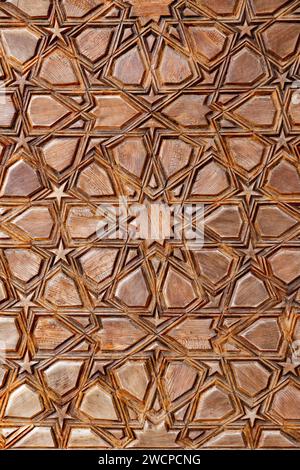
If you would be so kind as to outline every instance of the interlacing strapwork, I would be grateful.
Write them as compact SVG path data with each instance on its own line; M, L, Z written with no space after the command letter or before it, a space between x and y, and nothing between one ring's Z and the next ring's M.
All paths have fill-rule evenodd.
M0 448L34 448L300 448L300 174L300 77L299 66L300 0L109 0L6 0L0 4ZM121 197L132 205L202 206L204 214L204 240L199 249L190 249L185 238L107 237L99 236L99 207L117 205Z

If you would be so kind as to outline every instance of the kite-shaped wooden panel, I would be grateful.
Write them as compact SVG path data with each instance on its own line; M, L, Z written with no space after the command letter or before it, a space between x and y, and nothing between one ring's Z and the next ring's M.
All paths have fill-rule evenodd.
M300 135L300 1L294 0L9 0L0 2L0 447L4 449L176 449L257 449L300 448ZM174 230L176 219L190 226L188 231L200 239L192 242L186 230ZM134 218L143 207L147 217ZM201 212L201 225L197 226L196 213ZM172 230L165 237L168 220Z

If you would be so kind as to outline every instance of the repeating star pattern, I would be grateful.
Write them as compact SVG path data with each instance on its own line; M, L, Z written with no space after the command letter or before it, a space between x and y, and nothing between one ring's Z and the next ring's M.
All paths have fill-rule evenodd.
M0 342L7 348L0 361L0 448L54 448L300 448L300 387L298 355L300 328L300 181L299 170L300 144L299 1L275 0L128 0L8 0L0 3ZM101 203L116 203L121 195L132 203L204 203L206 236L202 250L187 251L185 241L103 240L97 236L97 206Z

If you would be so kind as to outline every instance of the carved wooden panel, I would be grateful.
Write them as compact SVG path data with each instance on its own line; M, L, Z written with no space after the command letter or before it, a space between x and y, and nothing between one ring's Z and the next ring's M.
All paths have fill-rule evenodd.
M300 177L299 173L300 85L299 61L300 7L299 0L115 0L9 0L0 2L0 225L0 333L1 347L0 382L0 447L5 448L256 448L300 448L300 289ZM205 242L202 249L190 251L180 241L102 240L96 234L98 204L117 201L120 195L139 202L199 202L205 207Z

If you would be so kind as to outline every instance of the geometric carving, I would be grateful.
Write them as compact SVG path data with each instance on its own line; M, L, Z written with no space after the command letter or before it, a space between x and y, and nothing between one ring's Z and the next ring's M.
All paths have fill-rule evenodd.
M252 49L248 46L245 46L232 56L229 63L224 83L230 85L252 85L265 76L265 68L262 62L261 57L256 51Z
M46 163L57 172L62 172L72 165L75 157L79 142L79 138L73 137L58 137L56 138L52 138L41 146L44 156Z
M37 174L35 170L27 163L23 160L18 160L7 169L6 175L2 183L1 196L18 196L25 197L30 195L36 191L40 188L40 182Z
M101 335L101 346L103 351L122 351L132 346L146 335L139 327L130 320L125 318L115 318L103 317L101 321L103 329L100 333Z
M71 206L68 214L66 218L66 227L69 232L70 237L74 238L83 239L87 239L94 234L97 228L98 222L94 217L94 211L90 207L86 206Z
M244 222L242 217L242 213L240 209L237 205L225 205L218 208L213 212L207 216L206 221L206 227L215 232L217 236L221 239L236 239L242 236L244 226Z
M114 248L111 249L107 248L100 248L96 249L90 250L80 257L80 263L85 274L94 281L98 283L102 281L112 274L112 272L116 259L118 253L118 249Z
M264 44L267 53L281 64L285 64L290 57L297 53L298 41L300 33L300 28L298 22L289 22L288 24L282 21L279 21L267 27L262 34L261 33ZM283 33L285 36L285 41L278 41L278 38L282 36Z
M180 139L174 138L166 138L168 137L162 139L160 149L159 155L163 169L167 177L169 178L188 165L193 151L193 147L191 145Z
M17 322L15 317L11 316L0 316L0 337L1 345L5 343L6 349L8 351L14 351L16 350L20 340L20 335L21 333ZM1 352L4 348L1 346Z
M74 280L67 274L61 271L57 271L53 276L46 281L45 288L45 299L57 306L78 306L82 305L78 290Z
M138 268L128 274L118 282L115 292L115 296L127 306L130 307L146 307L149 302L151 294L146 280L142 268Z
M88 27L81 32L76 38L76 43L80 54L92 62L95 63L105 55L112 37L113 29L104 27Z
M191 390L195 384L197 378L197 374L196 370L189 365L181 362L173 362L168 365L164 377L165 381L167 390L171 401L175 400Z
M37 318L33 334L33 338L38 350L45 351L50 350L54 350L65 342L73 336L73 332L69 329L61 322L51 317L41 316Z
M31 30L27 28L22 28L1 29L1 35L3 46L8 57L23 65L24 64L33 57L37 50L37 45L40 38L36 33Z
M262 239L271 239L279 237L283 237L286 232L291 229L297 224L297 220L289 213L285 211L280 207L275 205L260 205L257 210L257 215L255 221L257 225L257 230Z
M204 279L213 286L219 286L222 281L228 280L231 276L232 271L236 264L234 259L230 253L227 253L218 248L214 248L210 249L203 249L199 251L194 251L193 256L200 275Z
M135 85L137 86L142 84L145 72L145 68L143 62L141 54L137 46L135 46L126 52L123 52L121 56L114 60L112 76L122 84L120 85Z
M207 96L203 95L191 94L184 94L176 98L174 102L167 106L164 110L164 114L176 123L187 128L208 127L208 121L207 116L210 112L210 108L207 104Z
M230 43L229 39L231 35L228 29L218 24L210 25L202 25L197 25L187 26L187 30L191 43L192 50L195 54L200 63L203 62L207 65L211 66L225 54Z
M232 361L231 365L237 386L238 390L242 393L248 396L253 397L265 390L269 382L270 377L271 373L261 364L257 361Z
M113 147L112 152L115 160L122 168L126 170L130 173L139 178L141 177L147 155L147 151L144 140L140 137L128 137Z
M167 308L187 308L192 301L196 299L196 293L191 280L186 277L181 273L180 273L171 266L168 270L165 280L163 290L164 299L166 303Z
M234 413L234 406L232 400L228 391L224 389L222 385L217 384L209 387L204 391L200 395L194 419L196 421L207 422L214 422L228 419L231 414Z
M211 340L215 334L212 328L212 320L205 318L192 318L190 319L186 319L182 322L174 327L172 329L168 334L171 337L180 343L181 345L189 350L212 350L212 345Z
M16 418L33 418L44 409L40 399L39 394L35 391L27 384L22 384L17 388L10 392L8 402L6 406L5 413L5 417Z
M54 222L51 214L48 207L42 206L35 206L26 210L20 215L15 218L13 222L17 227L21 229L27 234L30 239L40 239L38 240L47 239L50 237Z
M257 320L252 323L244 330L239 335L244 338L253 346L259 350L264 352L267 351L277 351L280 343L280 339L282 338L282 334L279 327L278 322L275 318L262 318Z
M300 448L299 420L300 258L300 187L299 2L284 0L188 0L109 0L4 0L0 7L0 368L0 447L16 449L192 449L261 449ZM202 204L204 217L204 245L189 243L187 232L180 238L158 236L157 204L172 204L181 209L190 204ZM105 204L117 205L126 198L129 205L142 204L152 209L148 221L155 232L144 239L127 235L118 217L116 232L103 236L104 220L98 207ZM128 222L134 227L133 214L128 212Z
M300 254L298 250L290 248L282 248L277 251L269 258L269 262L271 266L274 275L284 282L288 284L294 281L300 274L300 269L299 265L300 259Z
M84 393L82 401L79 410L84 413L91 419L114 421L118 420L113 400L110 394L98 384L95 384Z
M60 360L55 362L45 369L44 373L45 379L49 388L54 391L57 395L62 396L68 393L73 390L76 386L80 370L82 366L82 362L80 361Z
M300 180L299 173L296 167L290 162L286 160L281 159L281 161L274 165L269 171L268 185L272 191L274 191L278 193L284 197L285 195L298 196L299 198L300 192Z
M39 274L42 261L42 259L40 255L28 249L5 249L5 255L12 275L22 282L30 282L33 278Z
M270 409L270 413L278 416L280 420L299 420L300 418L299 406L300 400L300 392L299 388L296 383L294 383L291 381L285 385L276 392L274 394L273 400Z
M278 119L278 107L279 105L277 96L275 92L255 92L251 96L240 104L236 106L233 112L233 116L241 120L241 122L250 128L260 131L271 129L275 129Z
M96 105L94 113L96 118L95 125L96 129L109 130L115 130L120 128L129 123L133 118L137 116L137 111L131 103L126 101L124 97L118 94L103 94L96 97ZM112 108L114 111L112 114Z
M192 72L191 67L189 63L188 58L178 51L168 45L165 45L160 54L160 58L159 62L157 66L157 71L160 81L162 85L177 85L182 84L192 77Z
M265 160L267 155L267 151L268 147L264 142L253 136L242 136L226 136L225 139L229 154L237 168L237 171L241 171L242 174L246 176L251 175L257 174Z
M70 113L70 110L64 105L50 95L36 95L31 98L28 107L28 117L31 124L33 128L49 128L53 126ZM47 108L47 114L40 111Z
M75 86L80 84L76 69L72 62L70 58L60 50L58 49L51 52L44 60L39 73L39 77L52 85L61 86Z
M192 187L191 195L204 196L220 196L229 186L229 182L226 170L214 160L210 160L205 164L197 170L196 175L195 181Z
M142 401L145 397L146 392L148 387L149 380L149 376L147 371L146 366L143 361L131 361L127 361L115 371L116 378L119 382L120 386L120 390L124 390L128 393L132 395L137 399Z
M232 296L231 301L231 307L252 308L259 308L263 303L269 299L269 294L265 285L264 281L259 278L254 274L249 272L237 280Z
M96 197L97 196L109 196L114 194L111 180L105 169L101 167L95 161L81 170L77 182L77 187L88 195Z

